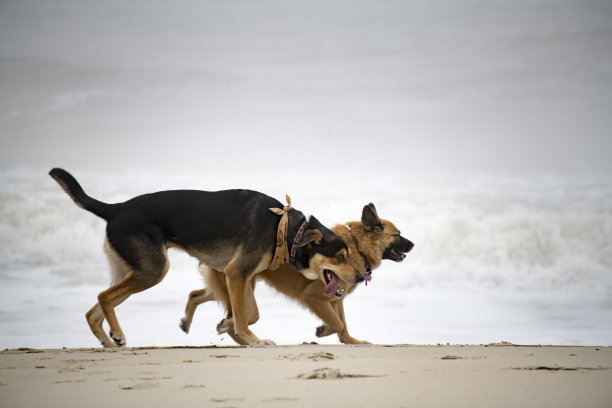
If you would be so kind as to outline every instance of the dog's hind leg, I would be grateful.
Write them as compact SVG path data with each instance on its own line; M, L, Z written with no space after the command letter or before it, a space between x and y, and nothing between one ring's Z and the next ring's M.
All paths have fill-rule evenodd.
M98 302L86 313L86 319L92 332L98 339L104 347L114 347L118 346L106 335L103 328L104 314ZM111 270L111 287L123 280L130 270L125 263L114 251L111 247L107 239L105 239L104 245L104 249L108 259Z
M189 295L188 301L185 308L185 316L181 320L179 324L180 328L186 333L188 333L192 322L193 316L198 305L206 302L215 300L213 294L206 288L198 290L192 291Z
M98 296L98 302L110 327L110 337L118 346L122 346L126 344L124 335L117 319L114 308L123 302L131 295L145 290L160 282L168 268L167 263L163 271L159 271L159 277L155 280L144 281L136 274L131 274L118 284L102 292Z
M132 294L147 288L137 290L132 283L132 278L128 277L117 285L111 287L98 295L98 302L103 313L110 327L109 335L116 344L118 346L123 346L126 344L125 337L122 331L115 313L114 308L124 301Z
M107 254L111 263L121 265L124 277L120 281L98 295L98 303L110 327L110 337L119 346L125 345L125 338L118 321L114 309L131 295L145 290L161 282L169 267L167 252L162 240L161 232L153 228L145 231L140 230L133 233L123 225L119 225L117 229L112 228L112 223L107 226ZM117 275L113 277L113 284L119 276Z
M118 346L106 335L103 329L102 325L104 320L104 315L100 306L97 302L86 314L86 318L89 326L92 332L98 339L105 348Z
M201 262L198 268L204 279L206 288L192 291L189 296L185 309L185 315L181 320L179 324L182 330L188 333L192 322L193 316L197 307L201 304L210 301L216 301L224 307L228 319L231 319L231 307L225 274L218 270L209 267Z

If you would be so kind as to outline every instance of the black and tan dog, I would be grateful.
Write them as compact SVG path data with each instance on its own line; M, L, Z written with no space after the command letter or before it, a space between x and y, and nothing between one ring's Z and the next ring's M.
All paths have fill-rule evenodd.
M224 273L228 292L228 305L234 318L235 334L243 344L274 344L269 341L262 341L250 331L247 303L255 303L251 298L250 280L257 274L268 269L275 249L279 217L268 209L283 207L277 200L258 192L247 190L229 190L214 192L187 190L163 191L139 196L122 203L108 204L89 197L71 174L55 167L49 173L79 207L91 212L107 221L105 247L112 271L111 287L100 293L97 304L87 312L86 317L92 331L104 347L125 346L125 338L113 309L133 294L152 287L163 279L169 267L167 249L173 246L182 249L199 260L202 264ZM288 243L302 230L301 241L297 242L291 268L284 268L290 279L301 279L299 272L316 272L322 282L330 274L344 281L355 283L363 281L366 277L347 262L348 250L346 243L312 216L308 219L299 211L293 209L288 212ZM111 340L104 332L102 326L104 318L109 323Z
M339 280L329 274L323 283L320 279L311 280L304 276L291 277L290 266L286 264L273 271L268 270L257 275L257 279L262 279L269 285L290 298L299 302L322 320L324 324L316 329L316 336L322 337L337 333L341 342L348 344L368 343L354 338L348 333L343 304L345 297L357 287L355 283ZM337 225L331 229L346 242L349 248L349 262L368 278L372 269L378 267L383 259L401 262L412 248L414 244L400 235L400 231L389 221L379 218L375 206L370 203L363 208L361 221L349 222L345 225ZM181 319L180 326L185 332L189 331L194 312L199 304L209 301L217 301L223 305L228 313L227 317L218 324L219 333L228 333L238 344L244 344L234 331L229 296L223 273L200 264L200 270L204 277L206 288L191 292L185 310L185 316ZM253 280L249 292L249 324L256 322L259 315L253 295L255 280Z

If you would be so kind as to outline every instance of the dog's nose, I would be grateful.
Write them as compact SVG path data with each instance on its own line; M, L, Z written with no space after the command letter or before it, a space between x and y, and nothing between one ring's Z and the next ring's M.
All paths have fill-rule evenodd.
M407 250L406 252L410 252L414 247L414 243L410 241L408 241Z
M357 283L362 282L366 279L365 278L364 275L360 273L356 277L356 281Z

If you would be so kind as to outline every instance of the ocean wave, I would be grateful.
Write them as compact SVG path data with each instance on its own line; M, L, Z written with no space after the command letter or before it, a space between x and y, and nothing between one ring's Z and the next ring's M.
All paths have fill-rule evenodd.
M436 193L434 198L423 194L420 204L412 206L405 212L415 214L415 219L410 226L422 242L412 259L423 271L416 275L422 280L469 281L497 286L530 287L560 287L576 285L612 284L612 191L609 185L580 181L568 183L553 179L503 181L486 179Z

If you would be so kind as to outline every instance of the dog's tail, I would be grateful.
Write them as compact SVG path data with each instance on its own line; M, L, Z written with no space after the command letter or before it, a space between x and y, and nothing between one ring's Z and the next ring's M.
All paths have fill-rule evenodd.
M71 198L75 203L78 206L108 221L115 214L115 205L102 202L95 199L87 195L81 186L71 174L60 168L54 168L48 173Z

